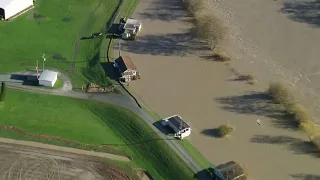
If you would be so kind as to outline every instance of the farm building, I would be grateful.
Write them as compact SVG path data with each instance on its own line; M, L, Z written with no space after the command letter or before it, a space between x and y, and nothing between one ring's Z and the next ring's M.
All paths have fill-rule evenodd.
M220 165L214 168L209 168L209 172L210 172L216 177L220 180L247 180L247 178L242 167L240 165L233 161L230 161L230 162L223 164Z
M124 19L125 23L122 30L123 31L122 35L122 39L135 39L136 36L141 29L142 25L141 21L134 19L130 18L126 20L125 21Z
M114 64L114 68L115 67L118 69L121 76L120 79L121 80L125 82L131 82L129 81L134 80L141 77L136 67L130 57L125 56L125 57L120 56L119 58L115 60Z
M162 125L165 126L170 126L168 127L172 128L175 133L175 137L182 139L185 137L189 136L191 133L191 129L190 125L183 120L179 115L176 115L166 118L162 121Z
M49 87L53 87L56 81L57 81L58 73L53 71L45 70L40 74L39 80L38 78L39 84L40 85Z
M22 14L30 9L34 7L33 2L33 0L0 0L0 19L3 20L10 20Z

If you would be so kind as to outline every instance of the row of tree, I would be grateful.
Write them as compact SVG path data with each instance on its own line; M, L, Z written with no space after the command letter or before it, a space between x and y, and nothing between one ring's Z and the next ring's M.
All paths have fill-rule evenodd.
M3 82L1 83L0 98L0 102L3 102L5 99L6 90L6 86L5 82Z

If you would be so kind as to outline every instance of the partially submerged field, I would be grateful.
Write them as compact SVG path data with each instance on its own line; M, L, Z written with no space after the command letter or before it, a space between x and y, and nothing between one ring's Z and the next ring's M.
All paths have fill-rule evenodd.
M193 175L191 171L171 148L136 115L128 110L120 107L102 103L49 95L38 94L9 90L7 92L6 99L3 105L0 109L0 124L20 128L29 133L46 135L58 137L80 142L86 144L91 144L97 146L103 145L112 148L111 153L126 154L130 156L133 160L130 165L146 169L155 179L170 179L174 178L183 179L190 179ZM71 146L54 140L41 139L24 135L8 130L0 129L0 136L25 140L32 140L61 145Z
M72 79L74 86L78 88L90 81L96 82L102 85L107 85L111 83L106 76L103 67L99 64L107 59L100 55L100 47L103 40L104 36L92 39L90 37L92 33L103 32L107 32L109 22L121 0L104 0L82 1L73 0L63 1L51 1L37 0L35 3L35 8L10 22L2 21L0 23L1 32L0 37L1 43L0 47L1 51L0 58L0 72L13 72L18 70L35 69L36 65L36 60L39 60L39 70L42 65L42 54L46 54L45 68L56 68L67 73Z

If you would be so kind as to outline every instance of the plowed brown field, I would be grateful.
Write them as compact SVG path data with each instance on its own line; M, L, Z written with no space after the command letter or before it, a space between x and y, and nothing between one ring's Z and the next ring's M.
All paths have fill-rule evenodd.
M5 143L0 143L0 179L3 180L75 180L73 179L82 180L129 180L133 179L132 177L122 170L110 164L102 162L101 158L84 155L76 154L45 149Z

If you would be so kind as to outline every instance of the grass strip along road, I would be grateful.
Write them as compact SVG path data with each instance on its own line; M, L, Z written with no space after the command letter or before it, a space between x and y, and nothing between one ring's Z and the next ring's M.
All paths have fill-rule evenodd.
M133 159L135 166L146 169L156 179L192 179L193 173L177 154L167 145L163 138L159 136L157 132L153 131L142 119L127 109L110 104L58 96L39 94L11 90L7 92L5 104L0 110L1 115L0 122L2 125L13 126L20 128L30 133L47 134L45 135L56 136L81 142L96 145L106 145L122 149ZM16 138L16 139L29 140L26 136L15 135L10 131L0 130L1 137Z

